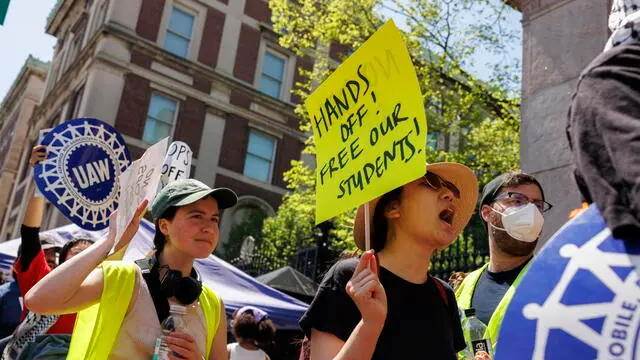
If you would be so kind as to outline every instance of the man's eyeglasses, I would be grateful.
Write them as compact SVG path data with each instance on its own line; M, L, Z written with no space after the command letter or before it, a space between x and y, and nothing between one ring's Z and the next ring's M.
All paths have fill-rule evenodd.
M522 206L531 203L535 205L539 210L542 213L546 212L552 208L551 204L543 200L533 200L523 194L515 192L508 192L500 195L496 196L495 201L500 200L504 200L505 205L510 206Z
M423 177L424 183L426 185L434 190L439 190L444 187L451 191L458 200L460 197L460 192L458 188L452 183L444 179L436 174L431 172L427 172Z

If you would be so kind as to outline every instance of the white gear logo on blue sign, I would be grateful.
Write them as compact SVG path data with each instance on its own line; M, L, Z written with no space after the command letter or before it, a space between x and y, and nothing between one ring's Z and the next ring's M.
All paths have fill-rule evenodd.
M67 217L80 227L89 230L100 230L107 227L109 216L118 207L119 185L119 176L130 164L130 157L123 138L113 127L96 119L82 118L68 121L55 128L45 136L42 142L47 148L48 155L46 160L38 164L35 169L35 180L43 195Z
M534 360L553 359L570 360L574 359L625 360L640 359L640 243L614 239L596 208L592 206L565 226L553 237L534 261L518 288L505 316L498 340L496 359L530 359Z
M571 244L562 245L560 256L570 259L566 269L557 285L543 304L529 303L523 309L523 314L526 318L537 321L536 345L532 360L544 360L549 332L555 329L561 330L597 350L600 359L618 358L626 354L630 355L635 351L633 359L640 357L640 347L636 347L638 326L640 322L640 284L637 272L630 272L626 279L622 279L613 271L611 267L632 267L634 262L640 265L640 256L629 254L601 251L599 247L611 234L610 229L605 229L581 247ZM560 302L573 278L579 271L588 271L615 294L611 302L574 305L565 305ZM602 331L598 332L583 322L599 318L604 320ZM611 308L620 308L619 314L611 314Z

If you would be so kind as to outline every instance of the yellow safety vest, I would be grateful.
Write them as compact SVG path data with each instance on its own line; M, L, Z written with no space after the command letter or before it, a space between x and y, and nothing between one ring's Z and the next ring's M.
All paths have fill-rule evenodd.
M103 290L100 302L83 310L78 313L67 358L69 360L107 360L117 339L133 294L136 276L136 264L128 262L116 261L106 261L101 264L104 275L104 281ZM221 300L211 289L204 285L199 299L205 318L206 327L208 332L205 357L208 358L216 332L220 323L221 313Z
M498 337L501 324L507 308L522 277L527 271L531 261L520 271L514 282L509 288L497 306L491 317L485 334L491 341L494 353L498 342ZM471 304L476 285L481 275L488 268L488 263L467 275L456 291L456 297L458 305L462 310L472 308Z

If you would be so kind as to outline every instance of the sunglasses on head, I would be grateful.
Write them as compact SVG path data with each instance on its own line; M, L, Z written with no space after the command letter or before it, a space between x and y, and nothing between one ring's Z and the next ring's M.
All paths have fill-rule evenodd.
M444 187L452 192L457 199L461 198L460 197L460 192L458 188L452 183L444 179L437 174L430 172L428 172L423 176L424 184L434 190L439 190Z

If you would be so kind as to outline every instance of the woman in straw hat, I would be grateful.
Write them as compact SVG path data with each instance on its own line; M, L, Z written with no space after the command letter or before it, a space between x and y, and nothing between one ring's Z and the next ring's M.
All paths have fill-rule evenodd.
M455 296L449 286L428 274L430 259L436 250L445 248L456 239L471 218L478 197L478 183L473 171L458 163L435 163L427 166L425 175L370 202L370 218L371 249L365 252L359 260L355 258L338 262L328 271L310 307L299 323L310 340L311 359L422 359L455 360L457 352L465 348ZM365 227L364 210L362 206L357 211L354 229L354 239L360 249L365 250Z

